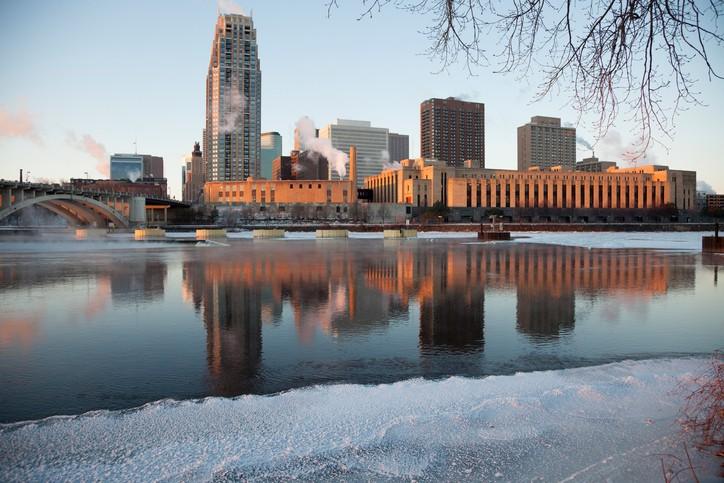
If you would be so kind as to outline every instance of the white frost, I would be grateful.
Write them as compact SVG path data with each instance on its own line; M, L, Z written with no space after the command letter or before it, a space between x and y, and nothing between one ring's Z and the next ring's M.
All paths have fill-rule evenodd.
M677 452L679 431L675 419L686 390L678 384L704 369L706 361L697 358L614 363L604 366L473 379L455 377L439 381L415 379L384 386L334 385L294 390L274 396L245 396L234 399L216 398L180 402L162 401L127 411L99 411L75 417L56 417L34 422L0 426L0 481L96 480L110 481L241 479L376 480L386 478L445 480L493 480L504 475L504 481L561 480L571 477L585 481L660 481L659 453Z

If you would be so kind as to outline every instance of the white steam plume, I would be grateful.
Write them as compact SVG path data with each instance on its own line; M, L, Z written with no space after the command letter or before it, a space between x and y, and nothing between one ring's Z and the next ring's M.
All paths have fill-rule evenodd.
M96 169L102 176L109 177L110 175L110 163L108 154L103 144L100 143L88 134L84 134L79 140L73 131L69 131L66 136L66 143L71 146L91 156L97 160Z
M32 116L28 111L21 109L14 113L0 107L0 138L4 137L13 138L26 138L39 145L43 144L36 127Z
M246 15L243 9L237 4L232 0L217 0L217 7L220 14L233 14Z
M140 170L136 170L138 169L131 171L127 172L128 178L131 182L135 182L137 179L141 177L141 173Z
M330 139L320 138L316 137L316 131L314 123L309 117L304 116L296 122L296 127L302 150L306 150L315 152L326 158L335 172L343 179L346 175L346 168L349 158L347 154L333 147Z
M634 142L624 143L623 139L620 133L614 129L610 129L606 135L597 144L597 148L599 145L602 153L602 159L619 160L626 161L631 164L637 163L642 164L655 164L657 160L657 155L652 152L647 152L642 155L637 155L637 144Z
M588 141L583 138L579 136L576 136L576 143L586 148L591 151L594 149L592 145Z
M715 194L715 190L713 188L710 184L703 180L697 180L696 191L705 192L703 193L710 194Z
M401 167L400 161L396 161L390 162L390 155L388 150L382 150L380 156L382 161L382 165L384 170L391 169L397 169Z
M246 104L246 101L239 91L237 85L233 84L225 99L224 111L220 128L220 133L229 133L235 130L239 118L243 112Z

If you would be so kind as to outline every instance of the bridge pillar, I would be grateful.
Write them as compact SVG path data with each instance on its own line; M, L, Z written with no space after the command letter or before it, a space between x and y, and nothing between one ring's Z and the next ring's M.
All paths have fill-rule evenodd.
M10 188L6 188L2 190L2 194L1 203L2 209L5 209L9 207L12 203L12 189Z
M131 197L129 205L129 220L131 224L142 225L147 222L146 213L146 209L145 205L146 201L146 198L141 196L142 197Z
M18 203L24 201L25 198L24 193L24 188L20 187L21 188L17 188L14 192L14 196L15 198L14 203Z

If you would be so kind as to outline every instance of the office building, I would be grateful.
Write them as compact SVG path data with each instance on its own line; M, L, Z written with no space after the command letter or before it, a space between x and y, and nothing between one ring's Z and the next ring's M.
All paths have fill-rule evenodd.
M350 145L355 145L357 149L358 188L362 186L364 177L376 175L384 169L384 151L388 151L388 128L372 127L370 122L353 120L337 119L336 123L327 125L319 130L319 138L329 139L333 147L348 154ZM330 165L329 170L329 179L336 180L340 179L337 172ZM349 167L347 169L349 175Z
M409 136L407 135L390 132L388 136L388 145L389 157L391 162L398 162L404 159L409 159Z
M421 156L426 159L445 160L450 166L463 167L465 160L472 160L475 166L485 167L485 105L481 103L462 101L449 96L447 99L434 98L423 101L420 106L420 116Z
M607 161L600 161L597 157L593 156L594 157L587 158L575 163L575 171L592 172L606 172L610 168L617 168L617 164L615 162Z
M582 209L599 210L642 209L661 208L671 203L681 210L696 210L696 172L672 170L664 166L651 165L634 168L610 168L605 172L586 173L556 168L549 170L531 170L523 171L477 168L470 162L463 168L452 167L441 161L420 159L402 160L400 168L388 169L376 176L365 179L365 188L373 190L373 202L394 203L428 207L439 201L451 208Z
M329 171L328 162L326 158L318 153L311 151L301 151L293 150L289 156L278 156L273 162L273 167L272 180L328 180Z
M724 210L724 194L706 194L706 206L707 210L712 211L719 211Z
M127 154L117 153L110 156L110 163L111 179L116 180L127 180L134 181L141 178L156 179L163 179L163 157L144 154Z
M272 167L272 173L271 180L287 180L292 179L291 162L291 156L279 156L273 160Z
M183 172L183 185L182 187L183 201L193 203L201 201L203 197L203 185L205 181L205 170L203 164L203 157L199 143L196 141L190 158L186 160Z
M224 14L218 16L206 82L206 121L204 149L207 181L241 180L261 176L261 76L256 33L251 17L237 14Z
M572 127L562 127L560 118L540 116L533 116L529 123L517 128L518 158L518 170L524 171L532 167L545 168L560 166L574 170L576 162L576 129Z
M278 157L282 155L282 136L277 132L266 132L261 134L261 177L268 179L272 179L272 162Z

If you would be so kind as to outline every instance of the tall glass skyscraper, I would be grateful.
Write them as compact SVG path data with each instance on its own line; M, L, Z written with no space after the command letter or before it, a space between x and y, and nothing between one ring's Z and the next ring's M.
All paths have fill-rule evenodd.
M250 176L260 177L261 95L261 75L255 29L251 17L237 14L224 14L219 16L216 26L206 84L206 129L204 135L204 148L207 181L242 180Z
M274 159L282 155L282 138L280 134L274 131L275 132L266 132L261 134L261 176L266 179L272 179L272 166Z

